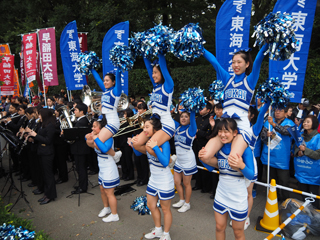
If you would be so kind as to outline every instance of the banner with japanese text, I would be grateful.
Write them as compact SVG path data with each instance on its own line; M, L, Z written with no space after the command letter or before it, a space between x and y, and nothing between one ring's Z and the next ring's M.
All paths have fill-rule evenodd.
M216 57L221 66L232 75L235 75L231 66L233 54L241 49L248 48L249 44L250 30L251 10L252 4L252 0L226 0L221 7L218 13L216 21ZM219 79L219 76L216 77Z
M88 51L87 42L87 33L78 33L79 42L80 46L80 51L83 52Z
M115 45L124 45L128 46L129 30L129 23L130 22L126 21L117 24L112 27L106 34L103 41L102 48L102 52L103 72L103 76L109 72L113 70L116 70L116 67L112 65L112 64L109 59L109 52L114 46ZM122 72L121 75L121 80L122 92L124 92L127 96L128 94L128 72Z
M55 86L59 85L58 78L57 69L56 48L55 32L55 28L47 28L45 29L39 29L38 33L40 52L41 61L40 62L42 66L42 75L43 81L45 86Z
M299 45L297 47L297 51L291 55L290 59L285 61L275 61L269 60L269 77L278 77L285 87L292 95L290 101L293 102L300 102L302 97L307 62L310 43L317 0L293 0L289 1L285 0L278 0L272 12L285 12L291 14L295 21L293 28L294 28Z
M84 75L80 72L79 62L79 58L80 48L78 35L76 21L72 21L64 29L61 35L60 42L60 49L61 55L64 74L67 90L81 90L86 83L86 79Z
M2 60L0 64L0 81L2 82L1 89L1 95L13 95L14 93L14 55L13 55L5 54L7 55L3 55Z
M10 48L8 43L6 44L0 44L0 54L11 54Z
M14 92L13 96L17 96L18 98L20 95L20 87L19 80L18 69L14 69Z
M24 60L23 57L23 43L22 46L22 52L19 53L20 59L20 67L21 81L23 87L26 83L25 78Z
M37 34L35 33L32 33L24 35L23 36L24 51L23 49L24 58L25 74L26 74L27 82L29 83L35 80L36 78L36 61L37 41Z

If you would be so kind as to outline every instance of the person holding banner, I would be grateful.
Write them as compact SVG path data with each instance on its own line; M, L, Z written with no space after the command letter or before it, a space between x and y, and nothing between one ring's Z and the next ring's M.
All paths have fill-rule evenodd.
M232 68L235 74L234 76L231 76L218 62L214 55L205 49L204 50L204 56L213 66L217 72L217 74L221 79L225 87L224 90L224 96L223 109L224 113L235 119L238 125L239 133L232 143L231 151L229 156L237 157L236 155L242 156L245 149L249 146L252 136L252 131L250 127L250 123L248 117L248 112L253 93L259 77L261 63L264 57L264 53L267 49L268 45L266 43L260 50L253 64L249 49L241 50L235 53L232 58ZM203 158L210 160L224 144L216 137L211 139L210 139L205 147L207 151Z
M301 191L312 193L320 196L319 185L320 187L320 135L317 131L319 124L318 119L312 115L308 115L303 122L303 126L304 132L302 135L305 144L301 144L299 147L296 145L294 153L295 178L299 181L298 186ZM312 204L315 208L319 208L319 200L315 200Z
M161 120L162 128L161 130L156 132L152 137L152 141L157 141L159 146L166 142L170 140L174 134L175 128L174 121L171 116L170 109L172 101L172 96L173 92L174 84L169 72L164 55L159 53L158 56L160 61L155 60L153 64L146 58L144 60L149 76L153 85L153 90L152 94L150 98L152 108L152 112L158 114ZM149 138L142 132L137 136L137 140L133 145L135 149L139 151L145 148L147 149L148 153L156 157L156 155L152 149L148 146L144 147Z
M289 169L290 165L291 134L288 130L289 128L295 126L293 122L285 117L286 115L287 108L285 109L275 109L274 118L272 116L268 116L268 121L266 121L260 135L263 146L261 156L261 160L264 165L268 165L268 137L271 137L270 152L270 179L275 179L277 184L288 187L290 178L290 173ZM288 192L283 190L279 189L278 193L278 197L279 201L286 200L289 196ZM269 123L270 125L270 133L269 130Z
M101 131L99 135L99 140L103 143L105 142L115 134L118 132L120 125L119 117L118 116L117 109L121 93L121 70L117 70L116 75L112 72L106 73L103 82L98 74L93 68L92 73L101 89L104 91L102 98L101 96L102 108L101 112L105 115L107 120L107 124ZM122 154L121 150L116 152L111 148L107 154L113 156L113 157L117 163L120 159ZM95 134L94 141L97 137ZM98 146L95 147L99 148Z

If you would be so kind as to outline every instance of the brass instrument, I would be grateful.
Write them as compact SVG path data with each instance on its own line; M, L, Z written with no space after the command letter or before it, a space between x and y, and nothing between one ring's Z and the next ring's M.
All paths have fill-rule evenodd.
M131 117L125 118L120 118L122 119L128 123L128 126L121 128L120 128L118 132L114 135L112 136L115 137L120 136L133 131L137 130L138 129L133 129L128 131L124 131L128 128L138 126L142 129L143 129L144 125L144 120L143 118L145 115L152 114L152 110L150 107L150 109L146 111L140 115L138 113Z
M82 102L91 108L92 112L100 114L101 112L101 98L103 94L103 92L97 91L91 91L90 87L87 85L85 85L82 90L81 96ZM129 103L128 98L126 94L122 93L120 97L117 110L119 111L123 111L124 110L128 107Z
M62 130L68 128L73 128L72 120L73 121L77 120L74 114L70 115L69 111L66 106L63 106L58 109L57 110L57 111L61 111L61 114L59 115L60 129Z

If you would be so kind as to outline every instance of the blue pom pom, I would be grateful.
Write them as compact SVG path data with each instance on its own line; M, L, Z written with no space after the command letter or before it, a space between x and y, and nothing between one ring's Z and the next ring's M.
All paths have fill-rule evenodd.
M182 93L180 97L181 101L180 105L182 105L186 110L190 111L194 111L197 113L201 110L206 106L206 100L203 94L203 90L198 87L199 88L194 87L196 88L190 88Z
M217 101L222 102L224 99L224 86L222 81L220 80L215 80L211 85L210 83L209 89L209 93L212 98L213 99Z
M142 55L150 60L154 57L156 57L159 53L163 54L167 53L170 42L169 41L170 37L174 31L173 30L173 29L163 25L160 22L160 24L146 31L140 35L139 35L137 40L138 44L137 45L141 44L141 51Z
M281 84L280 80L277 78L269 78L261 85L259 87L257 91L256 98L261 98L261 102L267 102L269 99L272 103L271 104L274 109L283 109L287 106L290 101L291 94L286 90L283 84Z
M145 33L143 32L138 32L133 34L133 37L129 38L129 46L131 50L132 54L133 57L136 58L139 56L142 56L142 43L144 39L145 35Z
M202 30L198 24L190 23L189 23L182 28L174 34L172 34L172 36L170 40L170 52L171 52L178 58L189 63L194 61L195 59L200 57L203 54L204 50L203 44L205 44L205 40L203 38L202 34Z
M85 51L87 52L81 52L79 55L79 62L80 72L86 75L90 75L92 69L95 69L100 67L102 61L99 58L94 51L89 51L91 52Z
M295 21L290 14L278 12L276 13L270 13L263 19L254 27L255 32L252 36L253 38L256 34L256 40L254 46L258 45L261 48L265 43L269 43L269 47L265 54L270 53L268 57L272 60L279 60L283 61L289 59L291 55L295 52L298 42L295 36L295 32L293 28L293 25Z
M133 67L135 59L134 58L131 52L130 48L125 45L116 45L110 50L109 54L109 58L111 62L114 66L116 66L122 70L123 72L131 70Z
M14 225L6 225L6 223L2 223L4 224L0 226L0 238L3 239L19 239L23 240L34 239L35 237L35 232L33 231L31 232L27 230L22 228L21 226L17 228L16 229Z

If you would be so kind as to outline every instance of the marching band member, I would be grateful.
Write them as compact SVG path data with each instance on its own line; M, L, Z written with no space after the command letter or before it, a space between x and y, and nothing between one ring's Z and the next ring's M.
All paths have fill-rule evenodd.
M153 67L148 59L144 58L144 61L150 78L153 85L153 91L150 99L152 107L152 111L160 116L161 119L162 129L153 135L153 141L157 141L160 147L164 142L168 141L172 138L175 129L175 125L170 112L174 83L167 68L165 57L163 54L158 54L160 66L156 61ZM143 133L141 133L138 138L138 141L134 143L134 148L139 151L146 148L149 153L155 157L157 155L147 145L145 148L145 144L148 140L148 137Z
M174 136L176 151L177 158L176 162L174 166L174 182L180 198L180 201L174 204L173 203L173 207L178 208L178 212L187 212L190 208L190 200L192 192L191 181L193 174L197 173L197 168L195 155L192 149L192 143L197 131L197 128L195 116L195 112L193 111L190 113L185 110L180 114L180 123L175 122L176 127L176 131ZM182 184L181 186L182 181L185 188L185 198Z
M168 141L159 146L157 141L154 141L152 137L163 128L158 114L153 114L150 119L146 120L145 123L143 133L149 140L146 145L154 151L157 157L155 157L147 152L145 148L138 152L138 151L134 149L135 155L147 154L149 160L151 176L150 176L146 192L147 192L147 204L155 224L155 228L149 233L144 236L146 239L160 238L160 240L171 240L169 232L172 222L171 203L171 199L175 197L174 182L170 168L168 166L170 159L170 145ZM157 205L158 199L160 199L161 208L164 214L164 231L162 230L161 223L161 214ZM139 136L132 138L132 143L136 142L138 137Z
M92 125L92 133L86 134L86 141L88 145L93 148L97 152L99 168L99 180L101 196L103 203L104 207L97 216L101 217L103 222L110 222L119 221L119 217L117 211L117 200L114 194L115 187L119 185L120 181L118 169L116 164L112 156L103 153L99 150L95 148L93 139L93 135L99 135L102 129L106 124L105 118L101 119L95 120ZM107 153L113 144L113 138L109 138L104 144L97 138L98 146L103 151ZM109 216L105 217L107 214L111 214Z
M37 133L34 131L29 132L29 135L33 137L38 142L38 146L37 153L40 159L41 173L43 177L44 183L44 196L38 200L42 206L43 205L49 203L57 197L54 174L53 171L54 152L54 148L53 141L54 143L54 138L57 133L55 126L55 122L54 111L50 109L41 109L39 113L40 121L42 122L41 127Z

